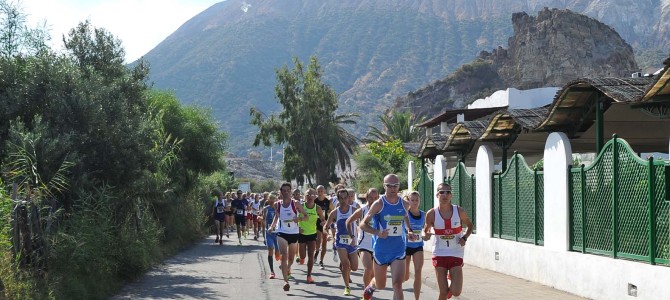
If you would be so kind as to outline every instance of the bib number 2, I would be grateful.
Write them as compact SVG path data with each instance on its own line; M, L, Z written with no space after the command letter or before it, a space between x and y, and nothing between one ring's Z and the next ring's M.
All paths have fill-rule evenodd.
M401 236L402 234L402 222L389 222L387 228L389 231L388 237L389 236Z

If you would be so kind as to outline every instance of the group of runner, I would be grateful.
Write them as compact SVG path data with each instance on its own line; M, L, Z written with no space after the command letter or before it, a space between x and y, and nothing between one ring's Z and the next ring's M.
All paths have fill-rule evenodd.
M447 184L439 184L436 196L440 205L425 212L419 209L421 196L417 191L404 196L399 193L399 178L392 173L383 178L385 193L381 196L375 188L369 189L360 203L356 201L356 192L341 185L335 186L335 194L328 198L324 185L308 189L302 197L300 190L292 190L291 183L282 183L278 195L265 193L259 207L257 216L252 222L260 222L265 228L265 243L268 249L267 258L271 273L270 279L276 278L273 259L279 261L285 292L290 290L291 271L294 261L300 265L307 263L307 284L314 283L312 270L318 257L320 269L324 269L323 260L327 251L327 240L332 240L336 263L339 256L339 267L344 285L344 295L350 295L351 272L358 270L359 258L363 266L363 299L371 299L376 290L383 289L387 286L387 269L391 269L391 285L395 299L403 299L402 283L410 279L410 269L413 261L414 269L413 293L418 300L421 289L421 273L424 258L423 250L424 242L436 235L432 251L432 263L435 268L439 290L439 299L447 299L461 294L463 280L463 261L464 247L473 229L473 225L466 213L461 207L451 204L451 187ZM244 230L240 209L253 209L251 203L243 197L231 197L230 210L220 194L214 204L216 221L220 205L224 207L223 212L232 211L237 225L238 240L241 245L240 232ZM221 244L224 228L217 224L217 242Z
M258 194L250 193L246 193L241 190L234 192L230 192L223 194L223 192L218 192L211 215L214 220L216 231L216 236L215 243L222 245L224 232L228 239L233 228L237 231L238 245L242 245L242 238L246 238L252 229L253 230L254 240L258 240L265 230L259 217L264 204L269 197L269 193Z

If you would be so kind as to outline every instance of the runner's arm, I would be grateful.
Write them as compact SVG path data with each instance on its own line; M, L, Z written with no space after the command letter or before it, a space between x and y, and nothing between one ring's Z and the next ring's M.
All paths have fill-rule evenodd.
M425 223L423 231L424 231L424 235L423 240L425 241L429 240L432 235L431 230L432 227L434 226L435 212L434 208L431 208L426 214L425 219Z
M470 219L466 212L463 208L459 206L458 209L462 224L463 223L467 226L467 230L463 237L467 238L471 235L473 230L474 230L474 225Z
M378 235L379 235L380 231L376 230L369 225L368 224L371 219L377 214L380 212L381 208L382 207L381 202L374 202L370 207L369 211L368 212L361 223L359 224L359 228L364 231L371 234Z
M334 217L335 219L336 214L331 213L329 216L327 221L326 222L323 227L324 228L323 233L326 233L324 234L328 235L328 230L325 229L328 228L329 228L330 224L334 222Z

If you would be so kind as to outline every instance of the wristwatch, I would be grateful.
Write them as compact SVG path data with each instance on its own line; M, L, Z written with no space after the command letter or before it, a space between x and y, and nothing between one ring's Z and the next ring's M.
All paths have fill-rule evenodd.
M467 237L463 236L462 238L461 236L461 239L467 242Z

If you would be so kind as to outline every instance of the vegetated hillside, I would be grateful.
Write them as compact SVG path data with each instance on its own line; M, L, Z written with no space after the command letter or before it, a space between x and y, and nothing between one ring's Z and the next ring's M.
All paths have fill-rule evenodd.
M626 77L638 69L632 49L612 28L596 20L567 10L551 9L544 9L535 17L522 13L515 13L512 18L514 34L509 40L509 48L498 47L491 52L482 51L474 61L463 66L445 79L435 82L395 100L394 108L399 109L406 106L413 107L416 114L430 117L446 108L453 107L460 108L497 90L509 87L524 89L553 86L560 87L573 80L583 77L612 76L617 77Z
M512 13L522 11L534 13L546 6L567 8L594 16L617 28L623 28L623 37L639 48L640 56L652 61L664 51L667 40L659 20L661 13L667 9L656 2L628 0L591 1L583 0L498 0L400 0L396 1L366 0L315 1L301 0L229 0L214 5L190 20L145 56L152 69L151 77L157 88L173 89L182 101L211 107L221 126L231 134L231 150L242 156L249 148L256 128L249 126L249 107L256 106L269 114L279 108L274 99L275 69L290 63L293 55L305 62L310 55L316 55L323 66L326 81L340 94L341 110L345 112L359 112L362 116L359 125L351 129L358 135L366 134L368 124L374 124L377 115L384 112L397 97L446 76L475 57L481 51L506 45L513 29L509 21Z

